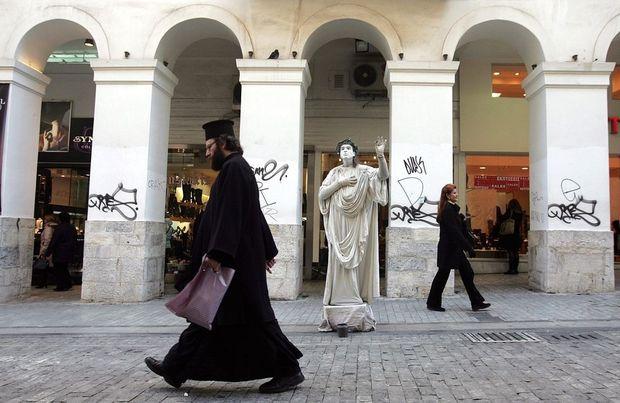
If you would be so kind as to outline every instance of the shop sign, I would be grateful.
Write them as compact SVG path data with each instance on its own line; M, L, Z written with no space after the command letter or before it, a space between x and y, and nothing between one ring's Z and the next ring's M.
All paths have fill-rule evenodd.
M92 143L93 139L92 134L92 127L83 127L81 132L79 134L72 137L72 143L73 147L77 152L86 153L90 154L92 149Z
M529 190L529 177L515 176L498 176L478 175L474 175L474 188L479 189L494 189L506 191L525 190Z
M610 134L618 134L618 128L620 120L620 116L615 116L613 117L609 117L608 120L610 123Z

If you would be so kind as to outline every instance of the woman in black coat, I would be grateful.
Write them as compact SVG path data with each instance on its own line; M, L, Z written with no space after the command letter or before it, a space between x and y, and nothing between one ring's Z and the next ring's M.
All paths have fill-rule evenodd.
M508 220L513 220L512 232L502 234L501 229L502 227L500 223L500 244L506 249L508 257L509 270L503 274L518 274L519 254L522 242L521 230L523 219L523 211L519 203L516 199L511 199L508 204L506 212L502 217L502 224Z
M438 270L433 280L427 301L427 309L442 312L446 310L441 306L443 290L450 274L450 269L458 269L471 303L473 311L487 308L492 304L486 303L473 283L474 273L472 268L464 253L465 250L473 257L474 250L467 234L463 215L459 213L460 208L456 203L458 199L457 187L453 184L447 184L442 189L439 205L437 218L440 228L440 234L437 255L437 262Z

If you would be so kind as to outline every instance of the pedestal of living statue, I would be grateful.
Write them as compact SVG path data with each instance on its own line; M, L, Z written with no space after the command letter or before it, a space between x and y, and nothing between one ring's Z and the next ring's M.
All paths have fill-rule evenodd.
M318 330L322 332L328 332L336 330L338 325L345 323L347 324L349 331L358 331L365 332L375 330L376 325L376 321L370 305L365 304L353 305L329 306L323 306L323 315L322 322Z

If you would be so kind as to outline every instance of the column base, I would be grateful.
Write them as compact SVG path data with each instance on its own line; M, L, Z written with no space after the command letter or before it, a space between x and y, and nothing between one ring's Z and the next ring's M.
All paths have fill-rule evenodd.
M370 305L364 303L359 305L329 306L323 306L322 322L318 329L321 332L329 332L337 330L338 324L347 324L349 330L352 331L366 332L375 330L376 326L376 321Z
M386 233L386 271L387 297L394 298L427 298L434 277L437 271L436 258L439 228L422 228L388 227ZM454 291L454 272L452 271L446 285L443 295L452 295Z
M614 291L614 280L613 245L612 232L608 231L530 231L528 235L529 255L529 283L532 288L551 293L585 293L608 292Z
M267 280L270 298L274 299L295 300L301 292L302 281L303 249L303 227L300 225L269 225L276 243L279 253L276 257L276 263L272 274L267 273Z
M124 303L146 301L163 295L164 287L165 243L165 223L160 222L140 221L132 222L94 221L88 220L86 224L83 269L82 300L94 302Z
M0 302L5 302L28 296L31 288L34 239L34 230L35 220L32 218L22 218L0 217Z

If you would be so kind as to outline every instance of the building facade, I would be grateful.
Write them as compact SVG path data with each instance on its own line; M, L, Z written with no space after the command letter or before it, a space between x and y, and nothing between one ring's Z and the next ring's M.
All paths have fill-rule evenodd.
M434 219L441 186L453 182L460 186L463 204L482 233L490 211L507 197L520 198L528 213L527 266L531 287L547 292L605 292L614 290L614 236L609 225L620 217L620 137L613 133L613 119L620 114L620 101L615 101L615 63L620 60L620 5L614 0L486 1L311 1L235 0L200 2L163 0L157 1L20 1L6 0L0 3L0 133L1 137L0 302L26 295L30 290L37 181L37 149L44 121L41 114L43 102L71 100L74 117L94 118L84 241L82 300L127 302L148 300L163 294L171 151L203 143L202 122L227 116L235 120L247 161L255 168L265 213L280 249L277 270L269 276L270 292L274 298L295 299L322 247L316 194L336 142L350 136L372 160L373 142L378 135L389 136L390 197L385 216L385 294L389 297L421 297L427 293L435 271L435 254L439 231ZM528 174L499 170L493 175L483 173L496 159ZM70 52L79 43L96 51Z

